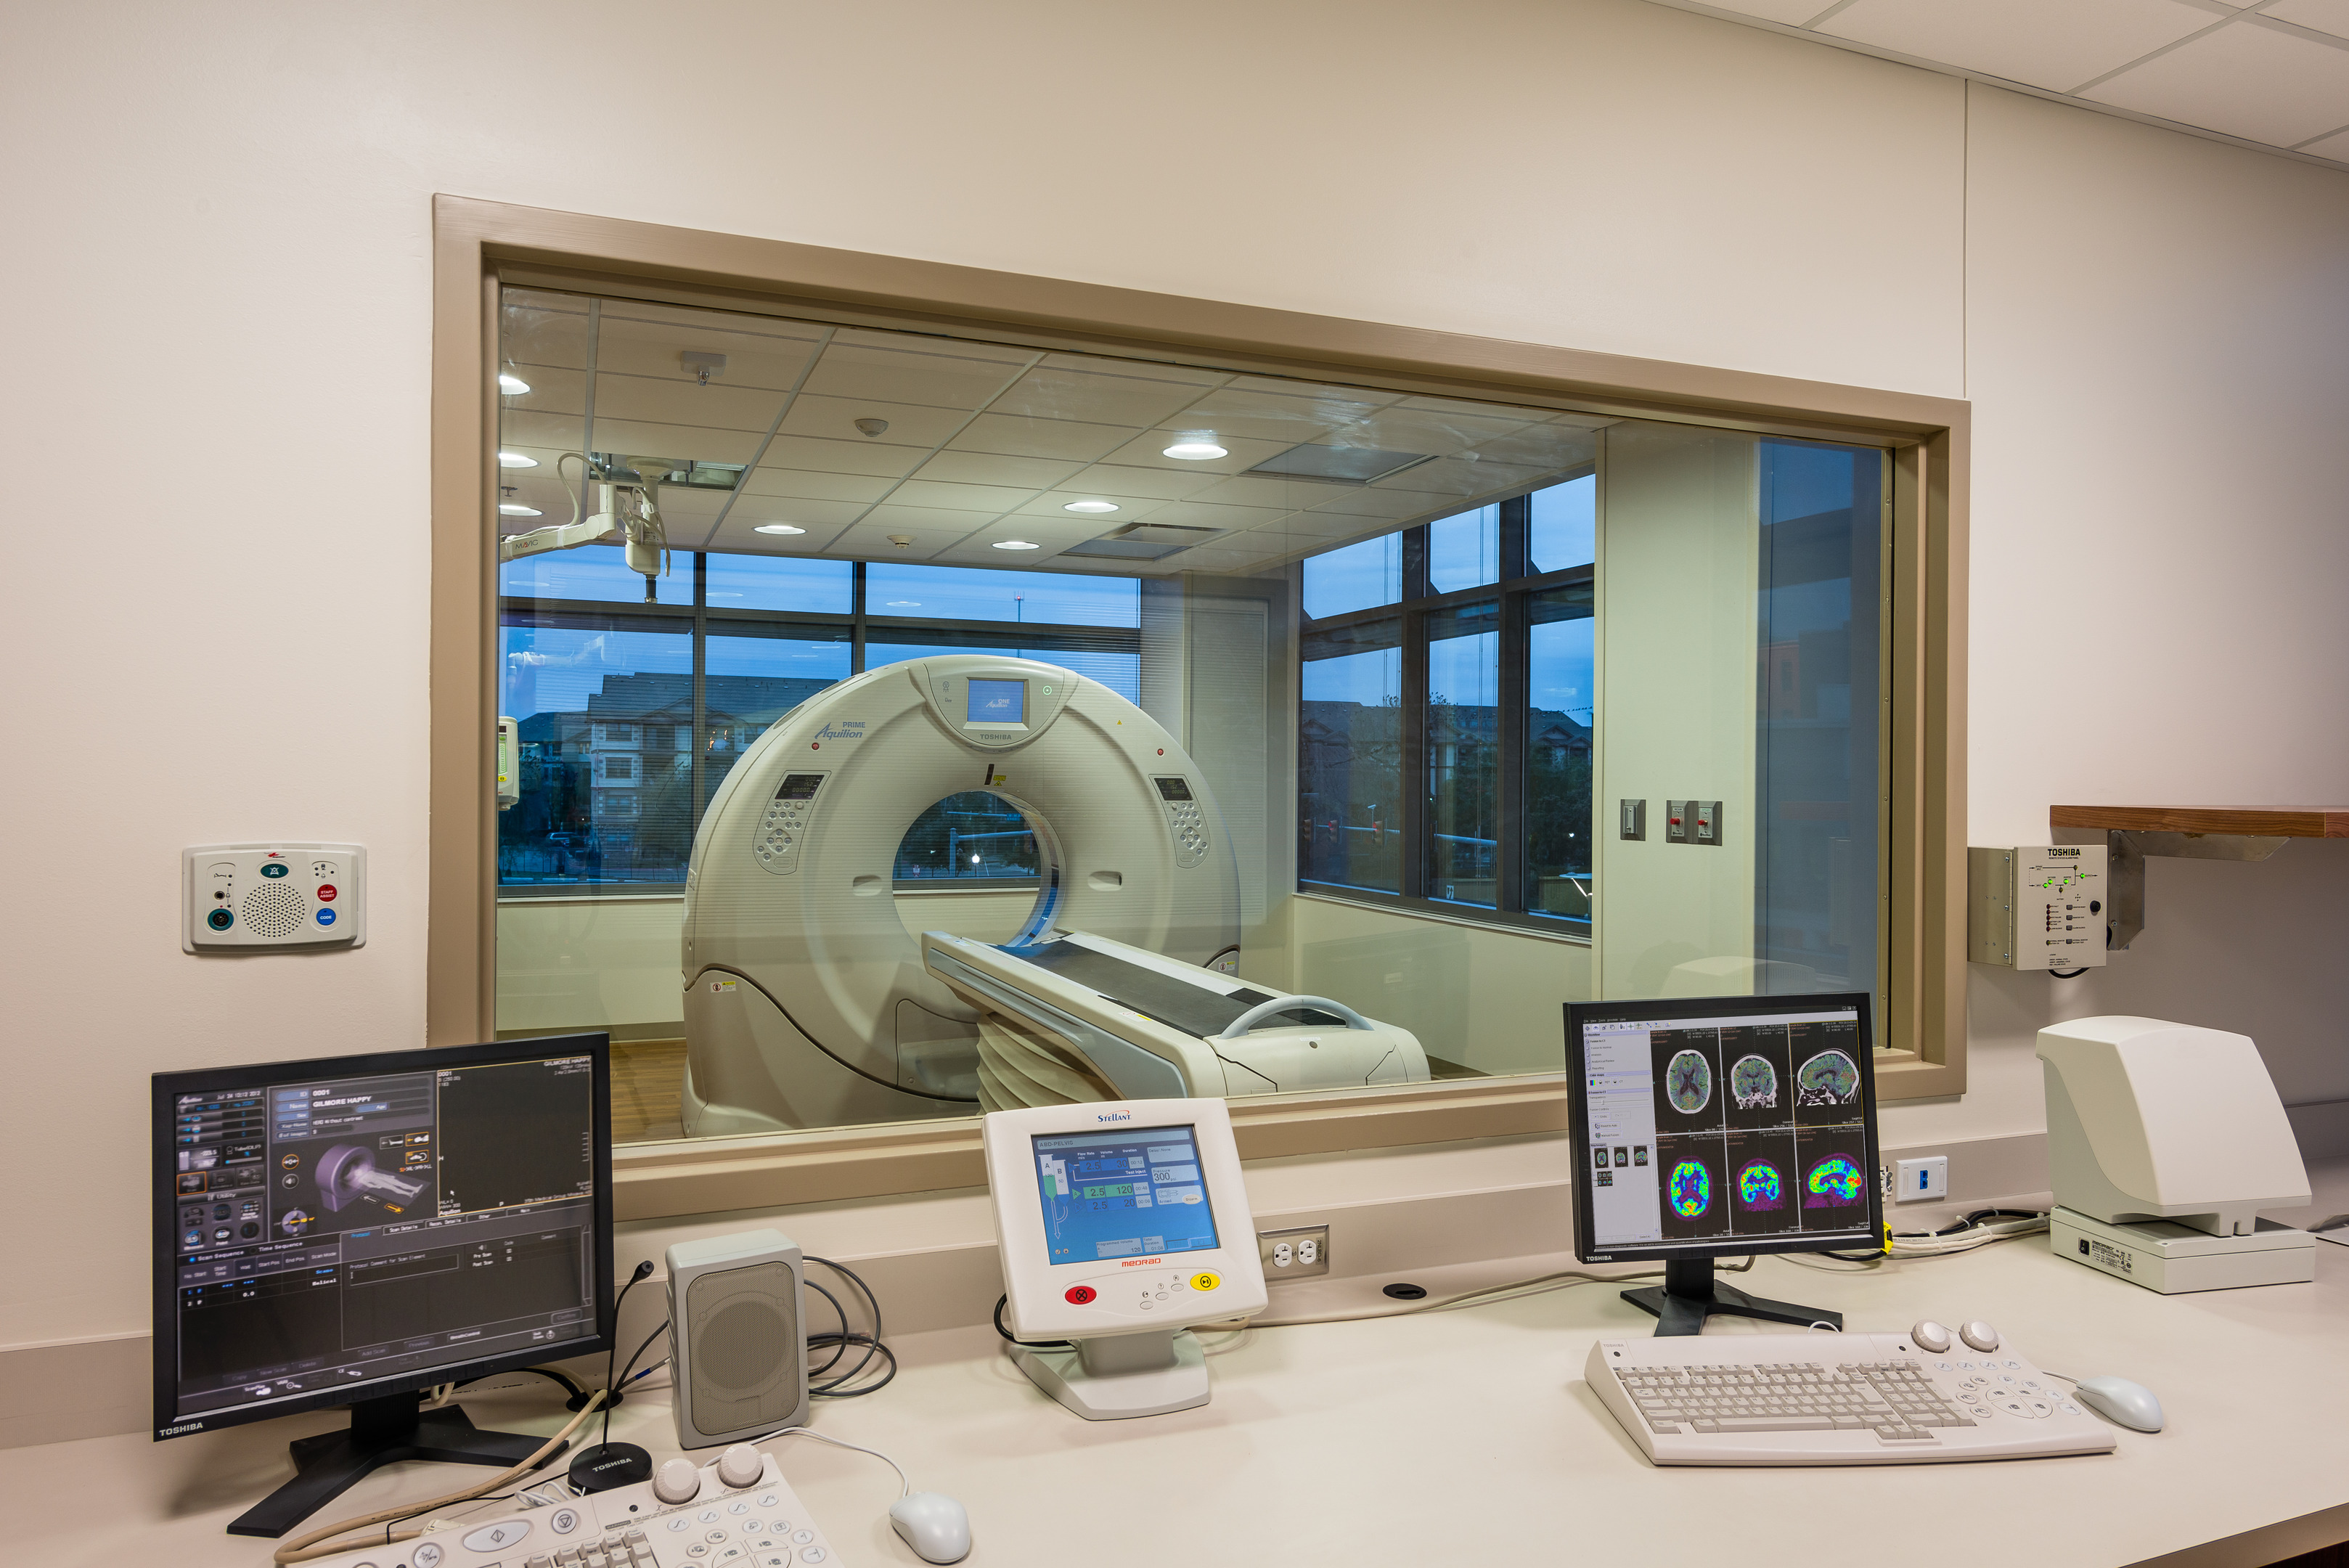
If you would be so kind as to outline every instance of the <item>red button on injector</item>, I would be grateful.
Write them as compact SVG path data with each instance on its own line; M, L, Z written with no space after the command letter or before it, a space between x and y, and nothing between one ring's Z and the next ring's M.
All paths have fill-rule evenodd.
M1087 1304L1095 1300L1097 1293L1092 1287L1079 1285L1071 1288L1066 1292L1064 1299L1071 1304L1081 1305Z
M331 884L321 884L316 890L316 897L323 902L332 902L336 896L337 889Z

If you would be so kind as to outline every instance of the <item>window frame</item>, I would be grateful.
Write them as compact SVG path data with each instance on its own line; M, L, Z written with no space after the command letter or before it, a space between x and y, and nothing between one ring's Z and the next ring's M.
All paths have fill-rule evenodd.
M1964 884L1966 633L1971 406L1962 400L1249 306L439 194L432 204L431 539L426 959L426 1043L455 1045L495 1037L495 551L498 316L501 286L513 281L689 305L992 337L1003 340L1372 385L1418 394L1507 401L1889 448L1893 470L1889 783L1891 852L1884 889L1890 1005L1880 1023L1879 1099L1961 1094L1966 1085ZM977 1117L876 1128L815 1129L750 1138L630 1146L615 1158L616 1210L623 1220L974 1186L984 1181ZM1246 1158L1564 1130L1563 1074L1237 1099L1229 1107Z
M1500 501L1499 580L1441 593L1433 590L1428 557L1431 521L1402 529L1402 585L1399 600L1320 618L1300 615L1297 659L1302 672L1302 636L1393 619L1401 623L1400 825L1404 846L1396 892L1309 877L1300 867L1294 884L1297 894L1534 933L1586 945L1591 940L1588 919L1537 914L1525 909L1526 839L1524 811L1530 612L1532 596L1560 587L1596 584L1595 563L1532 575L1527 545L1531 492L1596 473L1593 462L1550 478L1525 493ZM1493 601L1498 603L1496 815L1502 836L1496 850L1496 902L1491 907L1427 897L1429 834L1425 805L1428 622L1445 610ZM1301 723L1295 742L1301 759L1303 741Z

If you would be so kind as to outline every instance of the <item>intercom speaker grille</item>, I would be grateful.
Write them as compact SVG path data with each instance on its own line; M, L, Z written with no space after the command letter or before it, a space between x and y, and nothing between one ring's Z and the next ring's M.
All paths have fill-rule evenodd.
M693 1426L705 1432L730 1431L792 1418L799 1406L799 1341L792 1313L796 1293L791 1268L776 1262L702 1275L692 1281L686 1291Z
M251 890L243 900L241 916L247 928L264 937L276 940L302 929L306 911L305 896L279 882L269 882Z

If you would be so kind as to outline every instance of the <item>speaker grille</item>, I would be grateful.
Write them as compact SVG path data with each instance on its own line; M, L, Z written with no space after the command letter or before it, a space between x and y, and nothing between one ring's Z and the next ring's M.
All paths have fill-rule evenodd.
M290 935L302 929L306 911L305 896L278 882L267 882L251 890L243 900L241 915L247 927L263 936L274 939Z
M792 1270L783 1262L769 1262L701 1275L689 1283L686 1292L687 1343L693 1428L703 1433L730 1432L788 1419L798 1410L804 1359L795 1320L796 1293Z

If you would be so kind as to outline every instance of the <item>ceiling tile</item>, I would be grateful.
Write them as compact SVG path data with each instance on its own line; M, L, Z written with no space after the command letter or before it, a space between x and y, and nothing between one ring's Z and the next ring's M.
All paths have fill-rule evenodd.
M2349 38L2349 0L2276 0L2263 14L2341 37Z
M1097 533L1139 520L1169 503L1162 498L1133 496L1111 496L1100 492L1065 487L1037 495L1016 509L1020 516L1083 518ZM1098 498L1117 500L1119 509L1112 513L1072 514L1066 511L1067 503Z
M551 467L556 455L565 451L579 451L584 438L584 423L578 417L509 408L501 413L500 438L502 446L528 451Z
M823 529L842 527L861 519L871 504L862 502L744 494L739 497L726 522L730 529L739 523L746 527L768 522L798 524L812 534Z
M1174 502L1163 504L1150 514L1149 522L1193 527L1208 527L1229 531L1245 530L1288 516L1288 512L1277 508L1235 505L1210 505L1194 502Z
M678 310L650 320L635 312L662 307L606 305L599 319L595 362L597 372L678 379L694 385L695 376L685 369L680 357L687 350L723 354L728 363L711 376L710 387L773 391L786 390L800 379L816 348L816 330L792 323L791 337L730 329L741 317Z
M648 421L674 425L766 433L781 406L782 394L771 390L712 385L703 388L689 380L614 374L599 369L596 379L596 421L599 428L607 421Z
M1270 476L1242 476L1223 481L1188 498L1210 504L1234 504L1274 508L1285 513L1302 509L1326 500L1330 487L1324 483Z
M1299 398L1376 408L1393 404L1402 397L1401 393L1369 388L1319 383L1285 378L1240 376L1233 379L1224 390L1231 393L1256 392L1278 397Z
M986 413L978 416L950 444L954 450L992 452L1006 455L1090 461L1100 458L1132 436L1130 429L1107 424Z
M1414 521L1428 514L1456 509L1449 500L1423 493L1401 491L1388 487L1332 487L1343 490L1343 494L1313 510Z
M1226 447L1226 457L1200 461L1164 458L1164 449L1174 441L1176 431L1158 430L1140 433L1106 455L1104 462L1138 467L1214 475L1235 475L1287 450L1309 437L1301 431L1292 437L1267 440L1219 433L1218 443Z
M755 456L762 436L757 431L717 429L628 419L605 419L599 409L592 437L595 451L623 455L708 462L747 463Z
M1820 25L1819 31L2062 93L2218 22L2212 12L2174 0L1857 0Z
M1080 471L1081 464L1069 461L949 451L938 453L921 467L914 477L923 481L1017 486L1030 492L1060 483Z
M2349 123L2349 51L2246 20L2238 21L2122 73L2083 95L2091 99L2285 148Z
M500 396L501 409L508 413L516 410L577 417L585 414L585 373L558 367L518 364L507 366L507 372L518 375L532 389L527 393Z
M918 404L836 398L803 392L792 401L781 427L781 432L813 438L853 441L885 441L891 444L932 448L950 438L968 418L967 410ZM887 421L888 428L878 437L867 437L855 428L856 420L874 417Z
M864 516L864 525L885 525L902 530L933 530L966 535L993 520L994 514L964 510L908 505L893 500L876 505Z
M1032 498L1034 487L1019 488L931 481L909 478L892 493L889 504L965 511L993 518Z
M1209 388L1195 383L1141 378L1102 369L1081 369L1053 366L1038 366L989 405L990 411L1060 420L1076 420L1138 426L1153 425L1194 403Z
M541 366L563 367L584 371L587 362L588 328L585 299L575 296L539 296L510 290L501 315L499 352L510 360Z
M1504 419L1396 408L1382 410L1350 426L1335 444L1378 447L1394 451L1450 455L1520 431L1535 421L1534 410Z
M1545 423L1478 444L1475 451L1479 459L1517 464L1544 472L1552 472L1596 461L1596 440L1588 430Z
M1281 559L1288 552L1278 549L1228 548L1216 546L1202 546L1185 550L1159 563L1164 567L1185 571L1235 575L1249 572L1266 564Z
M778 435L767 449L761 469L799 469L838 473L885 475L895 479L907 474L929 456L925 449L879 441L854 441Z
M1546 471L1529 466L1462 458L1442 458L1414 466L1378 483L1371 488L1423 493L1429 497L1444 496L1458 498L1495 494L1518 490Z
M1279 532L1300 537L1331 540L1393 532L1394 522L1389 517L1317 509L1295 514L1254 531L1258 534Z
M1030 355L983 345L912 348L883 346L883 339L900 346L909 340L891 335L843 333L824 352L802 390L822 396L974 410L983 405L1014 379Z
M885 524L867 523L844 530L825 547L828 555L852 556L875 561L926 559L966 536L968 530L950 528L924 528L906 524ZM912 542L902 549L892 541L891 535L905 536Z
M763 466L749 474L740 486L746 499L750 496L812 499L868 504L880 500L895 481L889 476L839 473Z
M840 524L809 525L806 533L797 535L775 535L756 534L754 521L746 519L740 506L710 537L703 547L713 550L768 555L807 556L826 553L843 530Z
M1182 499L1225 480L1226 474L1202 471L1194 465L1147 467L1103 462L1074 470L1062 487L1074 499L1092 493L1109 498Z

